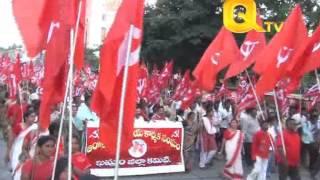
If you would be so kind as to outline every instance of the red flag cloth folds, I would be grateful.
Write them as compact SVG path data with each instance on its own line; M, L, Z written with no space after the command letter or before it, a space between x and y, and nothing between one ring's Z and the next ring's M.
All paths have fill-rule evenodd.
M311 38L309 38L306 46L301 48L301 51L303 51L298 58L298 62L295 63L288 67L288 71L291 71L293 75L300 77L301 77L305 74L316 69L320 67L320 26L318 26L318 27L313 34Z
M277 62L277 66L281 65L281 69L287 69L282 66L287 66L288 63L296 53L295 53L300 45L307 39L307 30L304 23L303 16L299 3L292 11L285 22L281 31L274 36L271 41L268 45L257 58L259 60L255 65L253 70L260 75L267 71L268 68L273 64Z
M100 139L106 146L108 151L114 153L116 149L116 140L119 116L121 92L126 54L128 46L130 24L134 26L132 44L130 52L130 59L128 73L127 88L125 96L124 118L123 127L122 142L121 151L127 151L132 137L135 111L136 107L136 99L137 93L136 89L138 76L139 64L138 64L142 38L144 4L144 0L124 0L121 5L118 11L114 22L104 42L101 52L101 65L99 78L97 86L93 96L91 107L97 114L100 118L100 124L99 133Z
M22 78L21 66L20 55L18 54L16 58L16 61L14 66L14 70L15 80L17 85L17 87L20 82L21 82Z
M33 57L35 57L42 49L43 51L43 42L46 38L46 34L43 30L39 25L43 10L47 1L45 0L35 0L31 1L19 0L13 0L12 2L13 10L13 14L14 16L19 29L22 36L22 38L26 48L28 56Z
M258 71L262 75L256 85L256 90L259 97L263 96L264 93L269 91L273 89L279 80L280 80L288 75L288 71L286 69L289 63L296 60L295 56L300 45L306 39L307 35L307 30L304 23L303 19L302 12L300 5L297 5L293 10L288 18L284 24L282 30L277 34L273 38L267 47L259 55L258 59L262 58L267 68L263 68Z
M81 14L80 17L78 32L77 37L76 47L75 51L74 60L75 67L77 70L81 70L84 66L85 52L85 35L86 17L86 0L82 0Z
M241 58L240 52L235 40L233 34L224 27L223 26L218 34L209 46L201 58L201 59L197 66L193 72L193 74L199 87L200 88L207 91L211 91L215 87L216 81L216 77L220 71L233 62L240 58Z
M67 62L69 53L70 45L70 31L72 27L74 27L76 19L76 9L78 8L78 4L74 1L66 0L56 0L54 1L47 1L44 7L42 17L41 15L40 25L43 31L43 32L47 32L46 37L48 37L46 46L46 50L44 78L42 83L43 91L41 98L40 110L39 115L39 122L40 128L44 130L48 128L50 122L50 118L51 110L52 106L62 101L65 94L65 90L67 69Z
M258 32L254 30L253 30L249 32L248 32L245 39L240 48L240 53L241 51L242 58L235 61L230 66L225 76L225 79L227 79L237 75L241 73L242 72L256 61L259 59L256 59L257 55L264 49L266 45L266 41L264 33Z

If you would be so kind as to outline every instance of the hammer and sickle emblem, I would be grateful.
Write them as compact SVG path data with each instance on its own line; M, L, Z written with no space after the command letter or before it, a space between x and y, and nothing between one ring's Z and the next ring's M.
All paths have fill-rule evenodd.
M59 29L60 27L60 23L58 22L51 22L48 33L47 43L49 43L52 37L54 30L55 29Z
M313 53L319 50L320 48L320 42L317 42L316 44L315 42L312 52Z
M242 45L240 49L241 52L244 57L244 60L246 60L252 52L257 44L259 44L259 42L257 41L254 42L250 41L245 41Z
M216 53L213 55L212 54L211 60L212 64L217 65L219 64L219 58L221 55L222 54L218 52Z
M277 61L277 67L278 69L281 65L282 64L286 62L287 60L288 62L289 57L291 54L293 50L293 49L287 47L283 47L283 49L282 47L278 54Z

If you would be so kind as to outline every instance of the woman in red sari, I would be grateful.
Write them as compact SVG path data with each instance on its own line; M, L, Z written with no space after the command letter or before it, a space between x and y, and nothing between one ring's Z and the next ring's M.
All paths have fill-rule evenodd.
M231 180L239 180L243 179L243 174L242 161L241 150L242 148L244 135L243 134L239 129L238 131L238 123L235 119L230 122L230 127L224 132L222 146L221 151L218 153L221 154L223 149L225 150L227 163L226 161L223 173L225 177Z
M37 144L36 153L33 159L28 160L23 164L22 169L21 180L34 180L32 179L39 180L44 180L48 179L51 175L53 168L53 159L52 159L55 149L55 138L51 136L41 136L38 141Z
M73 155L72 156L72 161L74 174L78 177L85 176L83 175L89 174L90 170L91 165L92 166L90 162L84 153L80 152L80 142L78 136L74 135L72 139L72 151Z

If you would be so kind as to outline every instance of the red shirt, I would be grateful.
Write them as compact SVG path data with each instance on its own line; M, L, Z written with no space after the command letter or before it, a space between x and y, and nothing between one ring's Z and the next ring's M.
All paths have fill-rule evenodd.
M24 130L23 123L15 123L14 125L13 123L12 130L12 131L15 135L16 136L17 136Z
M297 167L299 165L300 161L300 148L301 146L300 141L300 137L298 133L297 132L293 132L286 130L284 130L283 133L286 156L288 163L289 166ZM282 136L278 135L277 140L277 147L282 148L282 144L281 137ZM281 160L279 152L278 152L277 156L277 160L280 164L281 162Z
M26 110L27 106L26 104L22 104L22 105L16 103L8 107L7 114L8 118L12 121L13 126L15 126L15 125L23 122L23 114ZM21 105L22 107L22 112L21 109Z
M92 166L90 162L86 156L86 155L80 152L79 152L72 154L72 162L73 166L81 170L85 170L91 167Z
M34 180L46 180L50 177L52 176L53 166L53 162L52 160L48 160L44 162L39 163L35 163L33 167L32 163L33 165L33 161L34 160L30 159L23 164L22 169L22 174L26 174L31 178L32 175Z
M269 133L262 130L261 130L257 132L256 133L253 137L252 147L251 148L252 151L251 156L252 154L252 159L255 160L256 158L256 156L258 156L264 159L268 159L269 157L269 151L271 146L272 148L272 143L271 136Z

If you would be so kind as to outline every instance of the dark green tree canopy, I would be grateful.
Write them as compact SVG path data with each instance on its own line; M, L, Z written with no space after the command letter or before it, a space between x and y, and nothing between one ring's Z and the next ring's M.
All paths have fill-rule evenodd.
M223 2L218 0L157 0L157 3L153 6L146 8L144 26L144 38L142 50L142 58L147 65L151 68L154 64L162 66L164 61L173 60L176 68L189 69L193 69L200 59L205 50L223 25L222 8ZM308 28L313 30L317 27L320 16L320 7L315 0L257 0L256 2L261 15L265 20L274 21L284 21L296 3L301 3L305 15ZM246 34L235 34L239 46L240 46ZM275 32L265 34L270 39Z

